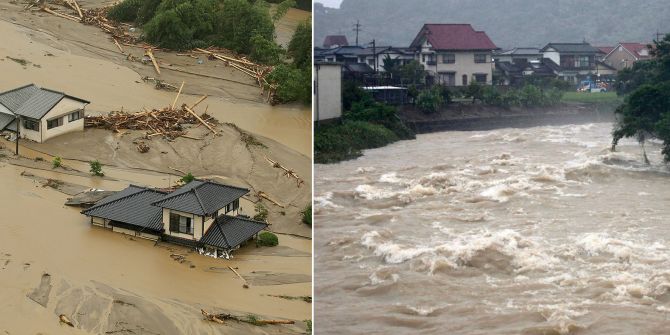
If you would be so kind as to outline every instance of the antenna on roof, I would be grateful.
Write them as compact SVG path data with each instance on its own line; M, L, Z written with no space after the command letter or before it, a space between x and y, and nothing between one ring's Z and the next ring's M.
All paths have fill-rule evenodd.
M356 46L358 46L358 41L359 33L361 30L361 25L358 19L355 25L354 23L354 27L353 30L356 34L355 43Z

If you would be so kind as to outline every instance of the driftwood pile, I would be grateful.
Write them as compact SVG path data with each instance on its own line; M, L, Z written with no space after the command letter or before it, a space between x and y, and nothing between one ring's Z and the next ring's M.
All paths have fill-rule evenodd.
M156 72L160 75L160 66L152 50L156 50L156 47L140 42L139 38L127 32L133 27L129 24L117 22L107 19L107 13L111 7L106 7L90 9L82 9L76 0L50 0L48 4L46 0L34 0L26 5L26 10L36 7L43 11L56 16L84 24L97 26L108 34L120 52L125 53L122 45L137 47L141 47L145 49L144 55L150 58ZM273 71L273 67L255 63L226 49L210 47L206 49L197 48L186 54L182 53L177 55L198 58L193 54L204 54L211 60L220 60L227 66L231 67L247 75L255 80L267 102L275 104L277 84L268 82L267 75ZM135 60L129 54L128 59ZM61 9L68 9L69 13ZM60 8L51 5L61 6Z

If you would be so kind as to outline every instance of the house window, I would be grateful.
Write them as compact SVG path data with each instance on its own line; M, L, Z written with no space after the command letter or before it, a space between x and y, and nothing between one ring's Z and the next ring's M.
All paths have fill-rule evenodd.
M455 81L456 79L455 72L440 72L440 78L441 84L449 86L455 86Z
M326 60L328 62L334 62L335 60L335 59L331 57L327 57Z
M83 118L83 110L78 110L74 112L73 112L68 115L68 122L72 122L80 119Z
M239 199L236 199L236 200L232 202L227 205L226 204L225 213L227 213L233 211L239 208Z
M192 218L179 215L180 214L170 213L170 232L173 232L193 235L193 231Z
M39 131L39 122L35 120L27 119L25 120L24 121L24 128L29 130L38 131Z
M445 64L454 64L455 62L455 54L443 54L442 57L442 63Z
M583 67L589 67L589 56L580 56L576 58L575 68L576 67L578 68Z
M50 129L64 125L63 124L63 117L58 117L58 118L47 120L47 129Z
M477 63L487 63L487 54L474 54L474 62Z
M486 83L487 81L487 74L474 74L474 81L478 83Z
M368 61L367 59L368 65L373 66L374 66L374 59L368 59Z

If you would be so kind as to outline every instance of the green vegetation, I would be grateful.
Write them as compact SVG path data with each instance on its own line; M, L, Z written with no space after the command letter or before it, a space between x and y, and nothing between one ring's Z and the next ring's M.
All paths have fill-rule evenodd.
M269 213L266 207L261 202L257 202L255 206L255 210L256 214L253 218L253 220L266 222Z
M650 138L656 138L663 141L663 152L665 162L670 162L670 34L666 34L662 41L655 41L655 47L653 53L656 59L647 64L633 67L632 72L625 72L621 74L624 78L619 80L635 83L628 88L635 87L620 106L615 111L618 117L618 121L613 131L612 151L614 150L619 141L623 138L635 137L642 146L646 163L649 163L643 148L645 141Z
M307 328L306 329L307 334L312 334L312 320L304 320L305 323Z
M314 140L315 156L315 163L330 163L355 158L361 155L361 150L381 147L399 140L415 138L415 134L400 119L395 108L381 103L375 102L370 95L354 85L344 83L343 104L350 107L344 114L340 123L319 126L315 132Z
M195 180L196 179L191 172L188 172L187 174L183 176L180 180L185 184L187 184Z
M268 2L261 0L125 0L109 10L108 17L112 20L135 23L143 28L143 38L148 42L162 48L176 50L183 50L201 47L215 46L225 48L240 54L248 55L251 60L262 64L276 66L274 70L267 78L270 86L276 86L276 102L283 103L298 101L307 104L311 103L311 21L306 21L299 24L286 50L275 42L275 21L285 15L290 8L296 6L296 0L273 1L278 4L273 14Z
M468 93L474 99L480 99L484 104L506 108L513 107L546 107L556 105L560 103L564 92L557 88L543 89L533 85L526 85L520 89L511 89L504 93L497 92L494 87L488 86L481 86L474 96L473 90Z
M614 92L577 92L571 91L569 92L565 92L561 100L563 102L570 102L593 103L621 103L624 99L620 97Z
M104 174L102 170L102 165L98 160L94 160L94 161L89 162L90 167L90 171L94 176L98 176L100 177L104 176Z
M433 88L424 90L419 93L416 102L417 107L424 113L434 113L438 111L444 104L444 99L441 90L439 86L434 86Z
M62 166L62 161L61 157L57 156L53 158L52 162L52 166L54 169Z
M312 207L310 203L305 209L301 211L302 217L302 222L310 226L312 226Z
M274 234L270 232L265 231L260 233L258 237L257 244L259 246L266 246L270 247L279 245L278 244L278 237Z

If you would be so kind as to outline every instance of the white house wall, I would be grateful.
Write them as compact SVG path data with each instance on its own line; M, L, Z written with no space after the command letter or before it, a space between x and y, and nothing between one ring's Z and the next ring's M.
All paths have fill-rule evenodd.
M317 104L314 119L320 121L340 118L342 115L342 97L341 86L342 74L341 65L337 64L316 64L314 67L314 80L317 81L313 90L313 101Z
M486 74L487 84L492 84L492 71L491 52L484 52L470 51L462 52L440 52L432 59L436 61L436 65L429 65L421 59L420 60L426 70L433 74L443 72L455 72L455 86L462 86L463 84L462 76L466 74L467 78L468 84L474 81L474 74ZM442 55L451 53L455 55L455 63L451 64L442 63ZM475 63L474 58L474 54L486 54L486 63Z
M42 141L45 141L51 138L67 133L77 131L84 131L84 117L68 123L68 116L69 114L78 110L84 110L85 104L79 101L78 101L65 97L48 112L42 119L40 123L40 128L42 131ZM51 129L47 129L47 121L57 118L63 118L63 125Z
M164 234L184 239L191 240L198 240L202 237L203 233L203 217L201 216L169 209L163 207L163 215L162 220L164 228ZM174 213L186 217L192 218L193 232L195 233L192 235L188 234L184 234L170 231L170 213Z
M551 59L552 61L558 65L560 65L560 53L552 49L549 49L543 53L543 57Z

